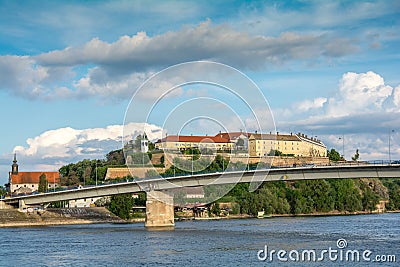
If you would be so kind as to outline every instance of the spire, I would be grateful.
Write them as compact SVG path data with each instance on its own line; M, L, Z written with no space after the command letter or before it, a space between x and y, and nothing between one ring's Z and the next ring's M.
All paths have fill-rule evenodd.
M17 175L18 173L18 166L16 157L16 153L14 153L14 158L12 166L12 173L13 175Z

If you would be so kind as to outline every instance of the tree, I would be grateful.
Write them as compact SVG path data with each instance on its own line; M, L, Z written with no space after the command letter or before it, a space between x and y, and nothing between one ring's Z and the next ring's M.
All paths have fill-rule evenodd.
M123 219L129 219L130 217L130 213L132 209L134 202L133 197L132 199L132 194L118 194L120 195L115 195L111 197L111 200L109 210L113 213L119 217Z
M124 165L125 163L125 159L124 154L122 149L118 149L110 152L106 155L106 164L111 165Z
M376 209L376 206L379 202L379 197L368 187L367 186L363 193L362 202L362 203L364 210L368 211L372 211Z
M268 152L268 156L282 156L283 153L281 151L277 150L271 149L269 153Z
M39 178L38 192L46 192L46 191L48 187L48 182L46 178L46 175L43 173L42 173Z
M359 158L359 151L360 150L356 149L356 153L355 154L353 158L352 156L352 160L354 161L357 161Z
M7 192L5 187L1 186L0 187L0 195L2 199L3 197L4 196L5 196Z
M132 159L132 163L135 164L148 164L150 161L149 155L148 153L136 152L131 155Z
M338 152L333 148L329 151L328 149L328 154L329 160L333 161L337 161L341 160L341 156L340 156L339 152Z

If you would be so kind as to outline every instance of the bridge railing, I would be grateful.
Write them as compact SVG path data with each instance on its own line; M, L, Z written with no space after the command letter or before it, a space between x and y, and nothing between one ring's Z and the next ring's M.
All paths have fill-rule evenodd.
M292 165L270 166L259 166L255 165L251 166L247 166L244 168L231 168L219 171L215 171L205 170L197 172L189 173L179 173L176 175L160 175L148 177L144 179L164 178L179 177L185 177L193 175L225 173L243 171L266 170L288 168L305 168L324 167L335 166L339 167L354 166L369 166L373 165L380 166L399 165L400 162L396 161L389 162L388 160L371 160L369 161L345 161L329 162L329 164L312 164ZM109 180L105 182L102 182L97 186L108 185L143 181L144 178L134 178L130 177L122 180ZM82 187L66 188L62 188L60 187L55 189L49 190L43 193L34 192L28 195L37 195L56 192L65 191L76 190L88 188L96 187L96 185L87 185ZM23 195L14 195L14 194L10 197L19 196Z

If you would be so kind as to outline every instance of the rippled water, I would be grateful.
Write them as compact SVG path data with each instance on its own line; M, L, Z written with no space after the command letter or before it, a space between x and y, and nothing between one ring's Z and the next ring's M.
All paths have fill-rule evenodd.
M332 262L326 257L326 262L280 262L276 258L272 261L259 261L256 253L267 245L269 250L302 251L308 249L320 250L330 248L337 249L336 241L341 238L347 239L348 249L363 251L367 249L373 251L372 258L376 255L396 255L397 263L362 263L365 266L399 266L400 258L400 214L383 214L375 215L312 217L255 219L177 222L174 231L147 231L142 224L109 224L19 228L0 228L0 266L169 266L302 266L306 265L317 266L327 265L344 266L360 266L361 263Z

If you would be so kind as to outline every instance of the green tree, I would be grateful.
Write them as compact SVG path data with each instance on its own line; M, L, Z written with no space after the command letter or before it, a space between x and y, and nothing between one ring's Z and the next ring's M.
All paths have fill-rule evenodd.
M217 215L215 216L219 216L221 212L221 210L218 202L216 202L212 204L211 207L211 213Z
M146 200L147 198L146 193L142 192L141 192L137 194L139 196L136 198L134 198L134 205L137 206L146 206Z
M337 161L341 160L341 156L340 156L339 152L338 152L333 148L329 151L328 149L328 156L329 160L333 161Z
M39 178L38 192L46 192L48 187L48 182L46 178L46 175L43 173L42 173Z
M123 219L128 219L130 218L130 214L134 203L134 199L132 198L132 194L118 194L120 195L115 195L111 197L111 200L109 210L113 213L119 217Z
M377 205L379 201L379 197L368 187L367 186L363 193L362 201L363 209L367 211L372 211L376 209L376 205Z
M356 149L356 153L355 154L352 158L353 161L357 161L358 160L360 155L359 156L359 151L360 150Z
M332 179L328 180L335 192L335 201L334 208L339 211L349 211L353 212L358 210L362 210L362 201L360 192L355 186L354 180L350 179Z
M106 155L106 164L109 165L124 165L125 163L125 159L124 154L122 149L118 149L110 152Z
M0 195L2 199L7 193L6 188L2 186L0 186Z
M135 164L148 164L150 161L149 155L148 153L136 152L131 155L132 157L132 163Z

